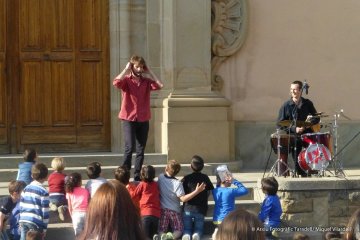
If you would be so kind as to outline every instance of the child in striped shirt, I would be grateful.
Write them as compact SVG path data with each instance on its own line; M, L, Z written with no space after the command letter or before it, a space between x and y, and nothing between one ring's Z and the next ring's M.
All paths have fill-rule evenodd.
M48 169L45 164L41 163L37 163L32 167L31 172L32 177L34 180L27 186L26 186L21 195L20 204L20 218L19 222L21 231L21 240L25 240L27 232L31 230L37 231L45 237L49 219L49 194L47 189L42 184L47 180L48 174Z

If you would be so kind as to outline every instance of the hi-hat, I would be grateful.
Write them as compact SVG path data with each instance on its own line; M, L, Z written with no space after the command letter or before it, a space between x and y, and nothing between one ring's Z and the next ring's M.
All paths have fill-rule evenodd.
M284 127L296 126L297 127L311 127L313 124L310 122L300 121L296 121L296 125L294 120L282 120L284 121L279 121L278 124L279 126Z

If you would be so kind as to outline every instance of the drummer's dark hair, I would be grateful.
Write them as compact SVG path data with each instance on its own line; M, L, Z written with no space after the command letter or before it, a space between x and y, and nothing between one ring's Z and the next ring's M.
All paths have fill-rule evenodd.
M292 82L292 84L296 84L299 85L299 89L302 89L303 85L303 83L301 81L297 80L296 80Z
M262 178L261 183L262 189L265 194L272 195L276 195L278 190L278 184L277 180L273 177Z

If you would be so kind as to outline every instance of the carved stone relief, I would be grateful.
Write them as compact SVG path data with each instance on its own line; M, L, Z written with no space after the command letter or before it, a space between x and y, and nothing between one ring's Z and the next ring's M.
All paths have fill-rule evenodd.
M211 13L212 11L212 28L211 32L212 38L212 56L211 65L212 69L211 84L212 90L217 91L221 91L224 83L222 78L217 73L219 67L223 61L237 52L243 44L245 40L248 24L248 5L247 0L212 0Z

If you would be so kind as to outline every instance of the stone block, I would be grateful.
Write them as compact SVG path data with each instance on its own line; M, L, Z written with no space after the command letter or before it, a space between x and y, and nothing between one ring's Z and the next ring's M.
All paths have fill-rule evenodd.
M350 192L348 196L348 198L351 204L356 204L360 206L360 191L352 191L354 192Z
M290 191L282 192L284 191L279 191L280 195L282 199L297 200L303 199L304 197L303 193L298 191Z
M329 217L329 226L334 227L346 227L347 223L348 223L349 217Z
M316 226L328 226L328 217L329 213L328 212L329 209L328 198L326 197L322 198L313 198L313 212L314 216L313 219L318 225Z
M345 202L341 205L333 206L329 207L328 212L328 216L330 217L334 217L347 216L348 214L348 209Z
M341 200L348 200L348 195L347 191L341 190L334 190L330 192L329 193L329 202L331 202Z
M286 221L287 225L290 226L304 227L313 226L318 226L316 222L314 221L314 217L313 213L298 213L292 214L286 213L282 215L282 221Z
M284 213L301 213L312 212L313 210L313 199L294 200L287 200L281 199L281 203L282 207Z
M329 192L327 191L312 191L310 192L310 190L308 193L308 197L315 198L328 198Z

